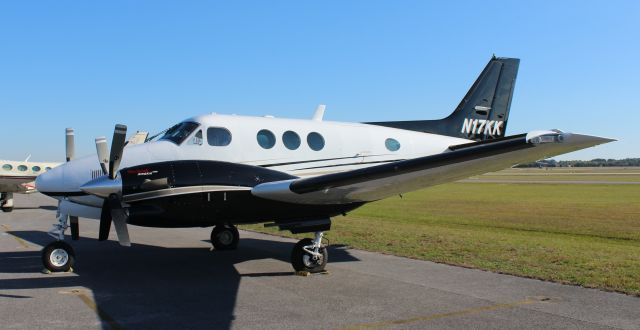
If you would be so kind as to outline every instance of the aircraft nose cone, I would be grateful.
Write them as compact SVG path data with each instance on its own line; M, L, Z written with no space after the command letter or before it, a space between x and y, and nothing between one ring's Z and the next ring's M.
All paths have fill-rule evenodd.
M90 194L105 198L113 194L120 194L122 190L122 183L120 179L112 180L106 176L102 176L88 182L80 187L80 190Z
M64 191L64 165L53 168L48 171L37 176L35 183L38 191L49 196L54 196L58 193Z

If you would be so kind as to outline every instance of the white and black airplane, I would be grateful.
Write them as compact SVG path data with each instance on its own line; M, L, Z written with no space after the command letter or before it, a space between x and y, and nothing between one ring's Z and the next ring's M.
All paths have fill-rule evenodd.
M109 156L105 138L96 139L97 155L73 159L73 148L67 148L68 162L39 176L35 182L39 191L59 200L58 219L50 233L56 240L43 249L42 257L45 267L52 271L67 271L74 264L74 252L70 245L63 242L66 229L70 226L73 240L78 238L78 217L100 220L99 240L107 240L112 221L120 244L130 246L127 225L155 227L213 227L210 240L216 249L236 249L239 239L237 224L264 223L297 233L315 233L314 238L300 240L292 250L291 262L295 271L323 271L328 259L322 233L330 229L332 217L345 214L367 203L419 189L558 155L612 141L608 139L553 130L535 131L524 134L505 136L510 106L519 63L518 59L493 57L454 111L446 118L437 120L355 123L322 121L324 106L319 107L312 120L304 120L210 114L190 118L173 126L158 140L125 148L126 126L116 125Z

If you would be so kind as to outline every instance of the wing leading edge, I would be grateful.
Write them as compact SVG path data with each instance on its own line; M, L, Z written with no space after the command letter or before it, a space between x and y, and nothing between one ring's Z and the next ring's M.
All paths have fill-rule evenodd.
M543 159L609 142L615 140L599 137L568 133L553 131L539 131L502 138L498 140L451 146L448 151L443 153L355 170L312 177L264 183L256 186L251 191L253 195L267 199L304 204L328 204L362 202L369 202L431 186L462 179L472 176L508 168L514 165Z

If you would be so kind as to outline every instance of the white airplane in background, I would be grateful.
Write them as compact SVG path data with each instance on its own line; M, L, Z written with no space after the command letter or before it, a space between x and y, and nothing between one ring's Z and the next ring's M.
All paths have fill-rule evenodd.
M61 163L49 162L30 162L28 160L22 161L0 160L0 209L4 212L10 212L14 209L13 193L19 193L27 194L35 192L35 180L37 176L59 165Z
M493 57L453 113L444 119L391 122L351 123L322 121L324 106L318 109L312 120L304 120L210 114L190 118L171 127L159 140L125 148L126 126L116 125L109 156L105 137L96 139L97 154L72 160L38 177L36 183L39 191L59 200L58 219L50 233L56 240L43 249L42 258L45 267L52 271L67 271L73 265L75 257L72 247L63 241L65 231L69 226L74 240L79 236L78 217L100 219L99 240L106 240L113 221L120 245L131 246L127 225L155 227L214 227L211 233L212 244L217 249L235 249L240 238L235 224L262 223L295 233L315 233L314 238L301 239L292 250L291 263L296 271L318 272L324 269L328 259L322 233L330 229L332 217L342 215L367 203L419 189L566 153L613 141L606 138L548 130L505 136L508 117L519 60ZM73 154L72 143L67 143L67 154Z
M13 194L16 193L28 194L37 192L35 185L35 180L37 176L61 164L58 162L29 162L30 155L25 161L0 160L0 209L4 212L11 212L14 207ZM134 144L144 143L148 133L146 132L138 132L128 141L127 145ZM69 128L66 133L69 143L73 143L74 130ZM70 149L75 149L70 144ZM68 157L67 161L71 160Z

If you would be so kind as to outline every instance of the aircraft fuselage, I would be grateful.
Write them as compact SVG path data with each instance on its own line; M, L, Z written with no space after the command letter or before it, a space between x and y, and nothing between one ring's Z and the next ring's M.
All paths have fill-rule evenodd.
M312 206L268 200L252 195L251 188L261 183L339 172L440 153L452 145L473 142L465 139L365 124L211 114L188 119L182 122L190 124L185 135L124 148L118 184L122 186L123 201L129 205L129 223L142 226L165 227L211 226L220 223L252 223L270 221L288 221L332 217L358 207L364 203L345 203ZM72 203L76 214L79 208L91 208L80 212L86 217L98 219L103 198L82 192L80 186L103 175L98 159L95 154L70 161L40 177L37 182L39 190L48 195Z

